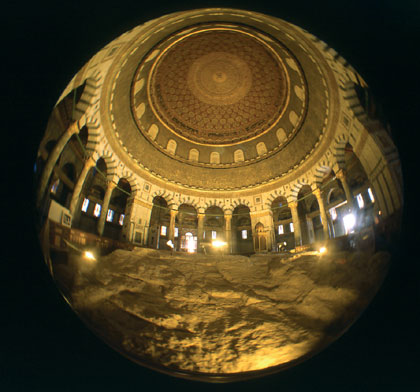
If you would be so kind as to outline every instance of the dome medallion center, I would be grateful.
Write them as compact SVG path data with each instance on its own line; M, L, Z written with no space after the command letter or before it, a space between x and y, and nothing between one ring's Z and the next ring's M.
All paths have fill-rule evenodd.
M205 104L220 106L221 105L230 105L236 103L247 95L252 85L252 74L247 64L237 56L224 52L213 52L198 58L191 66L188 73L187 82L188 87L195 97Z
M226 81L226 74L222 71L216 71L213 75L213 80L216 82L221 83Z
M162 124L173 133L190 142L208 145L227 145L242 142L256 137L268 131L279 119L283 114L289 92L287 72L281 60L273 49L264 41L248 31L245 32L235 28L207 28L173 38L159 44L160 55L155 60L148 77L148 100L153 111Z

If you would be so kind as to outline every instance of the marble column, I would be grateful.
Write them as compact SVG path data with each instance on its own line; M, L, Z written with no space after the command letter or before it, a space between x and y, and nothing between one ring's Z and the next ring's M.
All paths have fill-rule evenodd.
M276 245L274 224L273 215L271 209L268 213L267 225L268 229L267 240L267 249L268 251L272 251L274 250Z
M329 230L330 234L330 238L335 238L335 233L334 222L329 211L327 213L327 217L329 224L330 228Z
M102 236L103 234L105 224L109 206L110 198L111 200L112 193L116 185L114 182L110 181L108 184L105 194L101 210L100 218L99 219L97 230L99 235Z
M135 207L134 200L135 198L132 194L127 200L125 208L124 213L125 216L121 234L122 234L122 239L129 242L133 242L133 228L135 227L135 223L133 219L133 212Z
M73 135L79 132L78 122L73 122L67 129L60 137L53 149L49 155L40 178L39 185L38 183L37 199L36 201L38 206L39 206L43 197L50 178L52 172L56 164L59 157L67 143Z
M174 243L175 225L176 219L177 213L178 215L178 210L175 210L171 209L170 212L170 220L168 237L172 242L173 243Z
M228 254L232 253L232 242L231 238L232 238L231 228L232 216L232 212L228 211L230 212L226 212L224 216L225 220L225 234L227 245L227 252Z
M288 204L288 205L291 211L292 218L294 229L295 247L300 246L302 243L301 227L297 209L298 205L298 201L294 201L289 203Z
M203 241L204 226L204 222L205 214L203 213L198 212L197 217L198 221L197 234L197 251L200 252L201 252L201 244Z
M353 197L353 195L348 184L346 172L342 169L336 173L336 179L337 177L340 181L344 189L346 197L348 208L352 211L354 206Z
M70 204L70 208L69 209L73 217L79 200L79 199L82 188L90 169L95 166L96 162L94 161L93 157L89 156L86 160L75 186L73 192Z
M329 239L328 220L325 208L324 200L321 189L317 188L313 192L317 199L319 207L321 220L323 228L324 237L324 241L325 240Z

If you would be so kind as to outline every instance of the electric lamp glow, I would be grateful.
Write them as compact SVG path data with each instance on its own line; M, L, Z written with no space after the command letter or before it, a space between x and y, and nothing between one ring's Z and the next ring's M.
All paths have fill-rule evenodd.
M222 247L227 245L227 243L223 241L215 240L217 241L212 241L212 246L217 248Z
M85 251L84 253L84 257L89 260L96 260L96 259L92 252L88 251Z

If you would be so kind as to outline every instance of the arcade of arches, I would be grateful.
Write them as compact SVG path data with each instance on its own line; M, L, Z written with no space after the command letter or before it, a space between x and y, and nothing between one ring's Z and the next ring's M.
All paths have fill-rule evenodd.
M356 71L320 41L305 31L274 18L263 16L246 19L246 13L225 11L223 24L217 15L208 10L169 15L158 19L153 26L142 25L110 43L78 73L66 89L53 110L36 160L37 204L41 227L48 221L55 230L67 229L75 242L112 243L114 247L138 246L189 252L221 252L238 254L300 249L311 244L347 235L356 229L386 224L388 218L401 212L403 196L398 155L387 128L376 115L367 85ZM366 98L370 100L369 111L365 110ZM124 105L126 95L132 101Z
M347 169L336 173L330 168L315 188L305 184L299 189L296 200L279 195L258 212L243 204L228 209L214 205L205 208L186 203L178 205L162 196L153 196L151 206L141 206L151 214L144 217L143 224L135 222L135 230L127 224L126 217L133 219L137 201L127 178L108 177L106 160L102 156L95 161L92 157L78 161L70 158L83 156L83 146L73 137L68 142L59 157L48 181L43 202L49 204L51 199L69 211L72 217L71 228L123 242L131 242L136 245L160 249L171 249L167 242L171 240L175 250L190 252L211 252L213 241L218 240L226 243L224 252L236 254L247 254L285 249L289 250L316 242L345 235L350 231L345 225L344 217L353 211L357 213L359 227L367 227L379 221L383 212L378 208L374 190L350 144L345 145ZM44 151L37 163L37 173L41 173L49 154L48 147L52 143L46 142ZM80 132L82 137L85 126Z

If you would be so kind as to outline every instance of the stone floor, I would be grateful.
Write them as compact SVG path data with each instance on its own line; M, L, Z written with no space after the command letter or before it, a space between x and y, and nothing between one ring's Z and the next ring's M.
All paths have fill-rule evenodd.
M317 352L343 333L365 308L378 289L387 271L390 256L384 252L337 252L333 255L322 255L311 252L294 255L270 254L249 257L185 254L139 248L133 251L118 250L95 261L84 260L78 252L70 253L64 263L54 263L54 275L58 285L77 313L107 342L132 359L173 369L205 373L230 373L251 371L286 364Z

